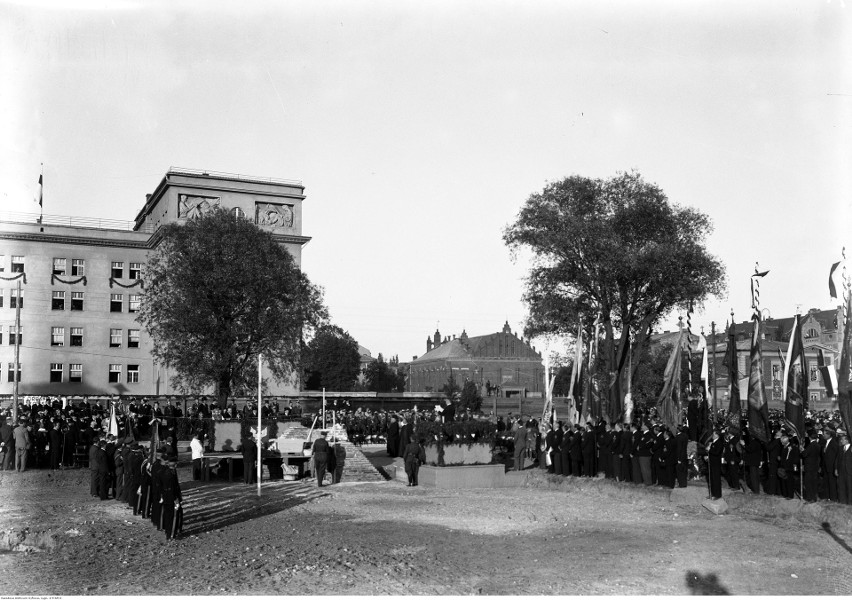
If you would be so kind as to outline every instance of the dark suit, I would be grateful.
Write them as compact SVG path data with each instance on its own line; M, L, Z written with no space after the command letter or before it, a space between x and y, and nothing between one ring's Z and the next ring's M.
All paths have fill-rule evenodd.
M801 455L803 465L803 492L805 501L815 502L817 499L819 480L819 470L821 458L821 451L819 441L811 438Z
M569 446L569 452L571 460L571 474L575 476L582 476L582 462L583 458L582 447L582 432L576 430L570 435ZM564 437L563 439L563 446L564 444Z
M710 486L711 497L716 498L721 498L722 457L725 447L725 440L721 437L711 443L708 452L708 475Z
M592 431L585 431L582 436L582 449L583 475L589 477L595 477L595 456L596 442L595 433Z
M840 451L840 446L836 437L833 437L823 444L821 442L823 471L825 479L828 498L833 501L837 501L839 496L838 493L838 480L833 468L836 464Z
M776 495L780 495L780 489L778 475L778 469L780 465L781 447L782 449L781 441L777 438L773 438L766 446L767 474L767 480L765 489L767 494Z
M318 486L321 487L326 472L328 461L328 456L330 448L326 439L322 437L314 441L313 448L313 456L317 479Z
M167 540L180 533L182 529L183 516L182 507L179 508L175 506L183 500L176 471L169 467L164 466L157 472L159 496L155 503L159 506L157 513L159 518L158 529L164 530Z
M783 467L786 472L786 479L781 479L780 484L782 495L788 498L793 498L795 493L799 491L799 477L800 473L799 468L800 455L798 447L789 444L781 449L781 458L779 467Z
M50 468L54 470L59 469L62 455L62 444L63 438L61 432L55 428L49 431L50 459Z
M573 437L570 428L568 431L562 429L559 440L559 451L558 455L560 463L560 471L561 475L566 476L572 475L571 462L571 442Z
M745 476L749 487L755 495L760 493L760 468L763 457L763 451L761 443L756 437L750 436L745 448L744 459L745 467L746 471Z
M639 429L630 433L630 453L632 480L634 484L643 484L643 479L639 454L642 442L642 433Z
M388 425L387 434L387 443L386 447L388 455L392 458L397 456L400 444L400 431L398 421L393 421ZM408 444L407 440L404 444Z
M676 470L677 486L683 488L687 486L688 472L688 447L689 437L686 430L678 433L675 439Z
M670 436L667 441L664 439L658 457L658 483L663 486L670 488L674 488L675 482L675 474L677 461L676 442L674 438Z
M515 470L524 470L524 458L526 453L527 433L527 429L523 424L519 424L514 434L514 451L513 449L514 467Z
M249 438L241 440L241 448L243 459L244 484L250 484L254 482L256 477L256 472L257 446L253 440Z
M838 499L840 503L852 505L852 446L847 450L839 449L835 465L835 469L837 473L838 487Z
M558 450L554 450L556 446L556 430L550 430L545 437L545 443L550 460L550 464L547 469L548 473L556 473L556 465L555 458L558 454ZM561 467L561 461L560 463L560 469Z
M107 454L103 447L97 446L95 448L96 468L95 472L97 493L100 499L104 500L108 499L109 462Z

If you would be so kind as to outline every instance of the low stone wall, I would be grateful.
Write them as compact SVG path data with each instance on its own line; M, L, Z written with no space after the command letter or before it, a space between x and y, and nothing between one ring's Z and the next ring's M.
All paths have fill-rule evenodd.
M421 465L418 476L419 484L432 487L446 489L495 488L504 487L505 467L501 464L493 465L469 465L440 467L428 465Z
M444 446L444 466L460 465L490 464L492 460L492 449L490 444L472 444L470 445L466 444L449 444ZM426 456L426 464L431 465L437 465L438 461L438 449L434 446L425 446Z

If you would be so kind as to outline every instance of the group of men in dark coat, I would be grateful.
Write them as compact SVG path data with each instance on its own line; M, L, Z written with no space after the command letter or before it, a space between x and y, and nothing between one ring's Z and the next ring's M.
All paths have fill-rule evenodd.
M130 438L123 439L119 448L114 437L98 439L90 448L91 493L102 500L107 500L111 490L114 500L127 504L134 514L150 520L157 529L164 531L167 541L176 538L182 530L183 520L182 497L177 474L177 455L169 445L160 447L152 460L137 442Z
M657 485L668 487L686 487L688 474L688 458L687 453L688 435L685 427L679 427L676 435L662 424L634 423L629 425L618 423L612 424L600 419L596 425L588 421L585 426L559 421L554 427L546 426L544 450L549 456L547 468L550 473L567 476L593 477L602 472L606 478L648 486Z
M765 444L749 434L745 424L741 424L741 433L729 428L716 428L706 446L708 454L710 495L714 498L721 497L722 476L726 478L730 489L748 488L752 493L759 494L762 488L766 494L783 496L791 499L800 494L805 501L814 502L820 498L852 505L852 451L848 434L838 430L835 423L830 422L819 428L811 427L807 430L804 441L799 441L794 432L779 424L773 426L770 441ZM739 482L741 474L745 483Z

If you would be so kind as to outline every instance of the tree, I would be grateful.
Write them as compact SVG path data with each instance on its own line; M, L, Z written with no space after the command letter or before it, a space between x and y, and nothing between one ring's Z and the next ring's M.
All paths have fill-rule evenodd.
M571 383L572 365L558 367L554 379L553 396L566 397L571 393Z
M383 356L380 352L377 357L367 367L365 371L365 377L368 390L376 392L400 392L404 391L405 380L398 369L393 368L384 360Z
M630 171L606 180L572 176L550 184L528 198L514 222L504 229L503 239L514 253L521 249L531 250L533 257L523 297L529 311L525 326L525 336L548 334L572 336L581 322L587 341L592 335L596 318L600 325L596 386L602 393L601 414L614 421L622 412L628 351L632 356L633 371L637 370L654 326L675 308L685 308L690 301L699 307L708 297L725 292L725 270L723 264L705 249L705 239L712 230L710 218L697 210L671 203L660 188L643 180L640 174Z
M462 386L459 407L462 411L468 409L473 413L478 412L481 408L483 399L482 398L479 386L474 381L466 380Z
M358 343L346 332L338 326L329 324L319 328L311 341L304 347L302 358L305 381L304 390L319 390L323 388L328 390L341 391L353 390L360 371L360 356L358 350Z
M455 395L460 394L461 390L455 378L454 374L450 373L447 380L439 392L443 393L448 399L454 399Z
M173 385L185 390L195 390L214 385L222 407L234 389L255 387L259 352L274 378L280 382L289 378L298 367L301 338L324 322L326 315L321 292L300 270L289 253L268 233L222 209L216 209L184 225L170 224L161 228L162 239L145 268L145 288L139 318L153 339L153 355L158 361L175 370Z

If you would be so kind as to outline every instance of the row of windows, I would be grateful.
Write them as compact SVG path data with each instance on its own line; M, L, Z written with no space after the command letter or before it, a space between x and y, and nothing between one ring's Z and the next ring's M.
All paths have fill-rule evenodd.
M71 259L70 268L70 272L67 258L53 257L52 275L78 277L86 275L85 259ZM110 276L115 279L119 279L124 278L125 268L125 263L122 261L112 261L110 269ZM142 262L128 262L127 277L130 279L140 279L142 271ZM11 256L11 273L23 273L25 270L25 258L22 256ZM5 256L0 255L0 272L5 271Z
M83 347L84 327L70 327L68 343L72 347ZM58 347L65 346L65 327L55 327L51 328L51 346ZM109 346L113 348L120 348L124 343L123 329L117 328L110 328L109 337ZM17 339L18 344L23 345L23 325L18 330L13 324L9 328L8 345L15 345ZM126 348L138 348L140 341L140 329L127 329ZM0 344L3 344L3 326L0 324Z
M66 303L67 295L65 291L52 291L51 310L65 310L67 304L71 311L84 311L85 292L74 291L70 293L70 303ZM9 309L24 308L24 290L10 289ZM120 293L110 293L110 312L124 312L124 295ZM129 294L128 299L127 312L134 313L139 311L141 304L141 294ZM4 304L4 296L0 290L0 309Z
M66 381L72 383L79 383L83 382L83 364L68 364L67 376L64 364L60 363L50 363L49 376L49 381L53 383L61 383ZM139 383L140 379L139 376L140 372L138 364L127 364L125 367L120 364L110 364L108 368L108 382L113 383L121 383L123 374L125 383ZM14 363L9 363L7 373L7 382L14 382L16 378ZM22 364L18 363L17 380L20 383L22 372Z

